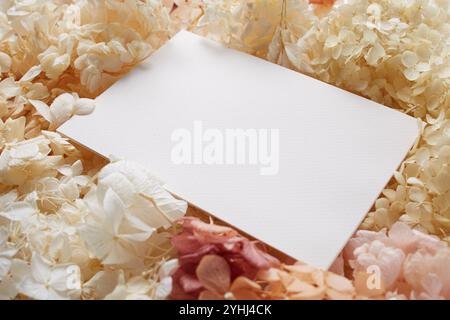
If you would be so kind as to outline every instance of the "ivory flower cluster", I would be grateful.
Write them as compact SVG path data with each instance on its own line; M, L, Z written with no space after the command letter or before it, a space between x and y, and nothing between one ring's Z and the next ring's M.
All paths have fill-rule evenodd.
M37 153L32 158L22 159L23 165L28 167L33 178L18 182L26 189L13 189L0 197L1 265L0 292L4 298L15 298L19 295L37 299L51 299L108 298L109 293L117 298L115 291L121 286L137 286L140 291L131 290L128 294L119 297L124 299L133 297L154 298L158 288L157 271L159 265L173 254L169 239L172 222L184 215L187 207L185 202L174 198L162 188L161 184L142 167L122 160L106 166L97 174L97 184L91 176L83 175L82 161L78 160L71 165L56 161L48 163L49 156ZM51 141L42 137L26 141L47 152L55 152L49 145ZM13 177L18 176L11 171L8 167L7 172Z
M165 4L153 1L39 1L6 1L0 3L0 73L0 299L163 299L172 291L168 270L173 251L170 241L174 221L186 213L186 202L175 199L162 188L159 180L138 165L121 160L101 168L105 163L73 145L54 131L73 116L88 116L94 109L96 104L91 99L168 39L186 17L180 13L182 6L175 8L173 3ZM177 17L171 18L170 12L177 12Z
M295 43L291 43L286 46L289 59L300 71L310 74L322 80L363 95L371 99L402 110L418 117L424 117L427 113L436 117L442 108L449 105L449 81L450 75L449 46L450 30L448 26L449 16L449 2L445 0L426 1L422 0L408 1L373 1L369 0L359 1L350 0L338 3L328 15L317 23Z
M181 299L222 299L226 298L235 299L248 299L254 296L245 290L245 284L251 284L259 271L280 265L277 259L260 250L255 243L239 235L236 230L228 227L205 223L196 218L186 217L178 222L183 226L183 230L172 238L172 243L177 250L179 265L173 275L173 289L170 298Z

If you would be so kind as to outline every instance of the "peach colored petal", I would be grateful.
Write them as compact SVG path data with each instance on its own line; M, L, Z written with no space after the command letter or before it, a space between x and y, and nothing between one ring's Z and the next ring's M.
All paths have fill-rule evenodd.
M206 223L196 218L190 217L185 217L178 220L178 223L182 224L185 229L190 229L194 232L203 233L220 234L229 236L238 235L237 231L229 227Z
M313 285L307 283L297 279L293 279L293 281L286 286L286 288L287 292L292 293L296 293L309 291L315 288Z
M258 249L254 243L249 241L243 241L243 247L241 253L242 255L250 264L259 269L267 269L279 265L279 261L275 258L265 253Z
M285 294L285 288L281 282L273 282L266 286L265 290L266 294L269 294L271 298L279 299L284 298Z
M205 255L202 259L197 267L196 272L197 277L204 287L208 290L217 293L223 294L227 291L230 286L231 277L230 272L230 268L227 261L223 257L215 255Z
M258 279L263 281L272 282L279 281L280 279L280 273L279 275L280 270L275 268L271 268L267 270L262 270L258 273L257 278Z
M325 272L321 270L317 270L311 274L311 277L314 283L319 286L325 286L325 278L324 274Z
M237 277L233 282L230 288L230 291L234 292L235 290L244 289L253 290L257 291L261 290L261 286L257 283L245 277L239 276L241 277Z
M280 277L280 281L286 289L296 278L292 275L287 272L282 271L279 273Z
M323 287L319 287L309 286L307 289L305 286L305 290L301 292L290 295L289 298L295 300L322 300L325 296L325 288Z
M328 272L325 278L326 280L326 285L330 288L337 291L344 293L352 294L354 293L354 289L353 285L350 280L347 279L341 276Z
M285 265L284 268L285 269L290 272L293 273L298 273L302 274L311 273L317 270L318 269L314 267L309 265L303 264L296 264L292 265Z
M329 299L334 300L352 300L354 296L354 295L349 293L345 293L340 291L329 288L326 290L326 294Z
M313 276L312 276L314 272L318 271L318 269L314 267L308 265L302 264L297 264L293 265L288 265L284 266L284 270L285 268L289 273L291 275L300 280L308 282L314 282Z
M212 292L208 290L203 290L199 295L198 300L222 300L224 299L223 295L220 295L214 292Z
M237 300L259 300L261 299L258 294L254 291L253 290L245 289L241 288L243 289L240 289L232 291L233 297Z
M184 292L189 293L191 293L197 291L202 288L202 284L198 279L191 275L187 274L183 274L180 278L179 282Z

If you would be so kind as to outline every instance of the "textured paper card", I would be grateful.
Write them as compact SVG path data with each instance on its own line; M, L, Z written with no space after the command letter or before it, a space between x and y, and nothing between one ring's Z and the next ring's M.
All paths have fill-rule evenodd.
M139 161L164 180L168 190L195 205L295 258L322 268L328 268L362 220L418 135L416 120L401 113L298 73L251 56L232 50L188 32L182 31L139 66L97 98L97 109L92 115L72 119L60 128L60 132L103 155Z

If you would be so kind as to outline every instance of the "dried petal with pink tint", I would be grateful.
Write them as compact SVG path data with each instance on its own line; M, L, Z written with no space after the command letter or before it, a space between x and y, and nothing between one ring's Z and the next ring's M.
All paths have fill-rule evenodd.
M198 297L198 300L222 300L224 299L223 295L221 295L217 293L207 290L205 290L200 293Z
M227 291L230 286L230 268L226 260L220 256L214 255L207 255L202 258L196 270L196 274L198 279L204 288L212 292L223 294Z

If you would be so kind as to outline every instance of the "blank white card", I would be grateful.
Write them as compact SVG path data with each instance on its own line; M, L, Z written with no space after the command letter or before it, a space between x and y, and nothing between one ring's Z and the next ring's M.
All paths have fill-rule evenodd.
M416 120L396 111L296 72L228 48L183 30L144 62L98 97L96 111L90 116L73 118L59 129L61 133L101 154L140 162L167 183L166 188L178 196L298 260L327 269L356 229L418 136Z

